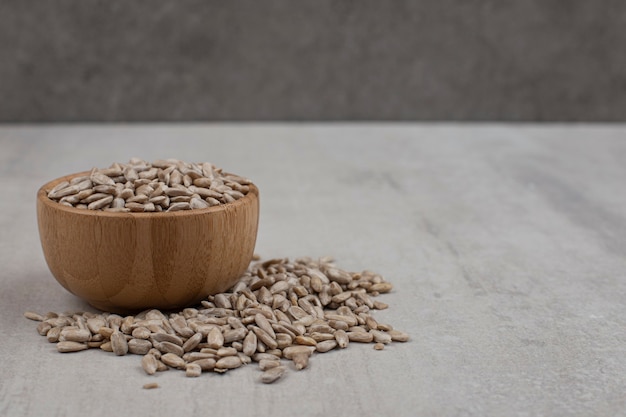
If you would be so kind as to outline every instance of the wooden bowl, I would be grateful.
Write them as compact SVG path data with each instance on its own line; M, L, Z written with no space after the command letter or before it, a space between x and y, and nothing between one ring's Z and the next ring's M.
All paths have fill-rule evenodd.
M117 213L79 209L62 205L48 198L46 192L59 183L90 173L84 172L60 178L43 185L37 194L37 214L40 238L45 258L50 270L59 283L69 291L99 309L114 312L131 312L149 308L174 309L196 304L207 296L226 290L236 282L248 266L252 258L257 235L259 211L259 195L257 187L251 184L248 194L235 202L203 209L154 213Z

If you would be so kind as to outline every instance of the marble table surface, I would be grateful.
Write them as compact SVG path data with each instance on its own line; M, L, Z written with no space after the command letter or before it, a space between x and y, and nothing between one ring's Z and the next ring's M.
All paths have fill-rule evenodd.
M626 125L442 124L291 124L0 125L0 350L0 416L158 415L273 416L605 416L626 415ZM261 193L261 216L256 252L264 257L335 256L338 265L350 270L374 269L395 285L393 291L378 298L391 306L374 317L412 335L408 343L395 343L378 352L369 345L351 344L348 349L313 356L309 369L289 373L275 385L260 384L258 367L252 365L223 375L207 374L187 379L182 372L169 371L150 378L142 372L138 355L119 357L97 350L62 355L35 331L36 323L23 318L25 310L62 312L94 309L60 287L48 270L39 243L35 207L35 192L44 182L62 175L125 160L135 156L150 160L171 157L192 161L209 161L254 180ZM145 391L142 384L155 381L161 388Z

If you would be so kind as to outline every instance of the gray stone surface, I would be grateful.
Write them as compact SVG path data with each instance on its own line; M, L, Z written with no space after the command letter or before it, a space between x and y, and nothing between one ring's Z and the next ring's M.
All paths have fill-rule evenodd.
M624 416L626 382L626 195L623 182L626 177L626 126L416 125L412 124L320 125L200 125L72 126L0 126L0 309L2 373L0 379L0 416L155 415L282 416ZM39 244L35 216L35 192L42 183L63 175L135 156L151 159L166 157L210 161L255 180L261 191L261 221L256 251L266 257L335 255L340 265L356 270L367 268L381 272L396 286L393 292L380 298L391 306L375 316L411 333L412 341L377 351L366 345L316 356L307 371L290 373L274 387L258 383L259 373L253 365L223 376L207 375L192 380L173 370L151 378L141 372L138 356L117 357L97 351L62 355L35 332L35 323L22 318L23 310L60 311L89 308L58 285L46 267ZM146 391L141 386L150 380L160 383L160 390Z
M533 0L506 2L496 0L384 1L278 0L262 1L134 0L52 0L36 2L2 0L0 10L0 121L113 121L312 120L428 120L623 121L625 117L626 55L626 2L612 0Z

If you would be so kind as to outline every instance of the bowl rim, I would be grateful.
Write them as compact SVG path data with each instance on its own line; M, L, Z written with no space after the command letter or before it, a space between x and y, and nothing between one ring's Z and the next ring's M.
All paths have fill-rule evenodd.
M249 190L244 197L232 202L201 209L182 210L171 212L111 212L100 210L91 210L72 207L61 204L49 198L46 189L50 189L64 181L69 181L75 177L89 175L92 171L85 171L66 175L47 182L40 187L37 192L37 200L41 203L53 209L80 215L108 217L115 218L159 218L175 216L177 217L194 216L202 214L209 214L231 209L239 205L244 204L254 196L258 199L259 195L258 187L253 183L248 184Z

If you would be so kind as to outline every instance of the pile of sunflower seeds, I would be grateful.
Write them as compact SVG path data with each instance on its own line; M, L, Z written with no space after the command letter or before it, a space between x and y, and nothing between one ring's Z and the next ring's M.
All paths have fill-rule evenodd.
M50 190L46 190L49 198L64 205L83 209L119 212L155 212L200 209L236 201L248 193L251 182L247 179L235 175L223 173L221 169L210 163L189 163L175 159L159 160L150 163L138 158L132 158L127 164L115 163L105 169L93 168L89 175L76 177L69 181L62 182Z
M208 297L196 308L186 308L179 312L166 314L155 309L124 317L116 314L80 312L71 314L50 313L43 315L31 312L25 313L25 317L40 322L36 330L50 342L55 343L59 353L74 352L95 348L121 356L128 353L142 355L141 366L148 375L171 369L183 369L188 377L197 377L206 372L223 373L255 361L262 372L260 382L272 383L284 375L289 363L297 370L306 368L313 354L346 348L352 343L373 343L374 349L381 350L388 343L409 341L408 334L394 329L391 325L377 322L372 314L373 310L387 309L388 305L372 298L393 288L381 275L370 271L350 272L338 268L329 257L316 260L309 258L299 258L292 262L287 259L273 259L262 262L253 262L241 279L227 292ZM156 388L158 384L150 383L143 388Z

